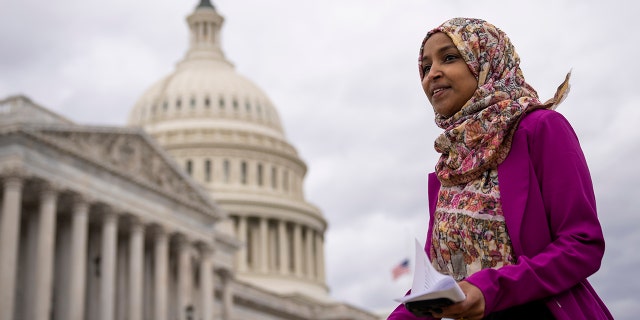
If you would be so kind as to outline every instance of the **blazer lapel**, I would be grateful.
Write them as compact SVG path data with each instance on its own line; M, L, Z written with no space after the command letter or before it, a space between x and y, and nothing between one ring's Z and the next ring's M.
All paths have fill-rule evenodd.
M440 187L440 183L435 173L430 173L428 176L428 192L429 214L429 218L428 222L429 224L427 233L427 237L425 243L425 251L430 259L431 258L430 254L431 240L433 230L433 219L435 212Z
M500 198L505 219L508 230L515 252L519 255L523 254L521 238L521 230L523 217L528 197L530 180L529 173L529 164L528 143L526 139L526 134L519 130L514 135L510 152L507 157L498 167L498 177L500 192Z

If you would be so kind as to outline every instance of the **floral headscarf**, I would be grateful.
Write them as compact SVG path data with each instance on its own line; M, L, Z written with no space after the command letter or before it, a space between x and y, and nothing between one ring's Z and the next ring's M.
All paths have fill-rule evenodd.
M435 123L445 131L435 140L435 150L442 154L436 166L437 176L443 185L454 185L468 182L476 178L488 169L494 168L505 159L510 149L512 137L522 116L532 110L542 108L554 108L561 102L568 92L569 73L553 98L543 104L539 101L537 93L525 80L519 65L520 59L509 39L504 32L484 20L467 18L453 18L427 33L420 49L419 62L420 78L424 77L422 64L422 54L425 42L433 33L442 32L449 36L478 82L478 87L470 100L455 114L448 118L436 114Z

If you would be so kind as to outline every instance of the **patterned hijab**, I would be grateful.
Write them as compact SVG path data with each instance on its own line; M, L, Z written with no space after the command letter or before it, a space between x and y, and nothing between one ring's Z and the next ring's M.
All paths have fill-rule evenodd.
M441 155L436 167L437 176L443 185L447 186L465 183L475 179L488 169L496 168L508 155L513 135L521 118L528 112L540 108L555 108L564 98L568 92L570 72L553 98L543 104L539 101L537 93L525 80L519 65L520 59L509 39L504 32L484 20L465 18L454 18L428 32L420 48L419 62L420 78L424 77L422 65L422 54L425 42L433 33L442 32L449 36L478 82L478 87L470 100L455 114L448 118L436 114L435 123L445 131L435 140L435 148Z

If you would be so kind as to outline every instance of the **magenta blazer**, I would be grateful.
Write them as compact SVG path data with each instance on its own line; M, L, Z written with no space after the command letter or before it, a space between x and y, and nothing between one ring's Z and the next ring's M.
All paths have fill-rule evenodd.
M467 280L481 290L485 298L485 316L490 313L532 301L541 299L558 320L588 319L593 320L614 318L586 279L599 269L605 248L602 231L597 215L595 199L590 174L576 135L569 123L560 113L548 110L537 110L524 117L514 135L512 147L508 156L498 167L498 175L502 206L508 230L517 259L517 264L496 269L485 269L470 276ZM432 220L440 184L434 173L429 175L429 212ZM426 319L415 317L400 304L389 316L388 320ZM425 248L428 255L431 244L432 224L430 222Z

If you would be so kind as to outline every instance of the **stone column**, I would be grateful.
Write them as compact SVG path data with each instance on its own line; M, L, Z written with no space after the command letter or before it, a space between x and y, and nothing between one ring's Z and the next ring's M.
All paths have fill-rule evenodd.
M315 240L314 232L311 228L307 227L305 229L305 260L306 258L305 267L305 274L307 278L314 278L315 269L314 254L314 249L313 245Z
M294 268L294 272L296 276L302 276L303 272L302 265L302 235L301 224L294 224L293 234Z
M278 248L279 254L278 259L279 257L279 272L282 274L287 274L289 270L289 247L287 233L286 225L286 221L282 220L278 220Z
M253 272L259 272L261 269L260 261L261 263L260 240L261 240L260 236L259 217L249 217L248 220L248 237L247 246L248 254L249 270Z
M325 274L324 249L323 236L321 232L316 232L316 261L317 265L316 266L316 277L318 281L323 284L325 283Z
M221 272L222 290L222 320L231 320L233 317L233 288L232 290L233 276L231 271L226 270Z
M142 306L143 298L143 281L144 277L143 272L144 250L144 226L140 220L134 217L131 222L131 226L129 244L129 304L129 315L128 320L141 320L143 316L143 310Z
M213 320L213 305L215 297L214 292L213 265L212 258L213 260L213 251L210 245L201 243L200 246L201 257L200 262L200 275L201 301L201 320Z
M153 310L153 320L166 320L167 316L168 308L167 309L168 301L167 297L168 291L168 254L169 250L168 243L168 236L165 230L161 226L154 229L155 236L154 247L154 263Z
M268 241L268 222L267 218L261 217L259 219L259 242L260 246L259 251L259 271L266 274L269 270L268 269L269 242Z
M105 208L102 230L102 235L100 269L101 273L100 284L99 315L101 320L113 320L115 311L115 284L116 262L117 234L117 215L109 208Z
M247 217L242 215L238 215L238 219L237 236L238 240L241 242L242 246L238 251L237 254L238 272L247 272L247 260L248 260L247 256L248 252L247 247L249 245L247 242Z
M67 304L64 308L66 312L63 319L74 320L80 320L84 319L85 296L87 251L88 231L88 220L89 202L84 198L77 195L74 200L71 225L71 244L69 270L69 282L67 296L66 302Z
M40 209L37 217L38 221L38 231L36 240L35 255L33 281L34 286L32 292L34 296L26 298L32 300L27 309L27 319L40 320L49 319L51 311L51 305L53 285L53 273L54 251L56 220L57 192L52 186L47 183L42 183L43 188L40 195Z
M178 267L177 304L178 320L187 320L187 314L193 307L191 303L192 280L191 275L192 275L191 264L191 253L190 255L191 247L186 236L180 235L177 237L178 253Z
M5 319L12 320L14 315L15 287L17 260L17 256L19 240L21 205L23 182L22 178L18 177L7 177L4 182L4 186L2 206L2 211L0 214L0 258L0 298L0 319L5 320Z

